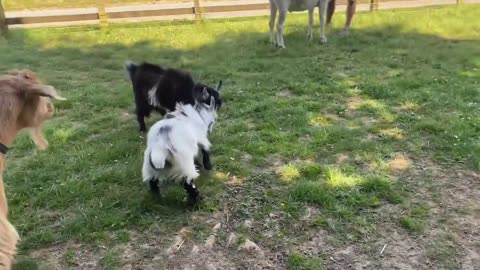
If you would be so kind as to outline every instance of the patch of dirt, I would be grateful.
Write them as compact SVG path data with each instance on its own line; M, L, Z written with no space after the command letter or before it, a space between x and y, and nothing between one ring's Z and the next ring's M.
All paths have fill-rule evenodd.
M350 159L350 158L347 154L341 153L336 155L336 162L334 162L338 165L345 163L346 161Z
M123 122L127 122L132 120L133 118L134 120L134 115L131 114L127 112L123 112L119 117L120 121Z
M360 122L361 122L364 127L370 127L375 124L378 123L378 120L372 117L368 116L361 116L363 117L359 117Z
M229 176L227 181L226 182L227 185L235 186L239 186L244 184L244 180L246 180L242 177L238 177L234 175L233 176Z
M334 73L336 74L334 75L336 75L341 78L348 78L349 76L348 74L342 71L338 71Z
M271 155L266 159L269 164L273 167L281 167L279 166L285 165L285 163L281 156L276 154L272 154L274 155Z
M69 243L61 247L60 245L37 250L31 253L30 256L34 258L39 264L39 269L42 270L73 269L83 269L87 270L92 269L101 269L100 265L101 255L104 251L99 252L92 249L93 248L77 244Z
M410 238L409 245L415 244L420 247L415 249L420 253L417 257L422 259L428 268L438 269L445 267L445 263L455 264L464 269L476 269L480 264L479 252L480 248L480 206L477 201L480 196L480 175L459 166L446 164L438 164L424 159L413 162L408 161L408 157L400 157L398 163L399 167L405 168L406 163L410 163L410 172L406 179L411 187L418 190L418 195L413 198L429 205L430 209L430 214L427 220L429 224L421 238ZM452 245L450 253L440 255L446 258L428 254L430 249L435 249L444 242L446 237ZM432 182L428 183L418 180L426 177L430 178ZM394 239L395 243L403 243L404 239ZM413 263L403 262L411 267Z
M304 214L292 221L292 217L276 208L259 218L254 215L263 204L265 190L275 191L275 181L261 175L258 179L246 180L240 185L228 185L222 197L224 210L211 213L192 214L192 223L205 225L208 229L204 239L193 239L193 227L187 225L176 232L153 231L145 232L130 232L130 242L114 247L122 261L120 270L144 269L148 270L161 269L285 269L289 252L299 252L305 256L323 258L325 269L445 269L447 262L459 268L473 270L480 266L480 206L478 202L480 195L480 176L476 173L453 165L442 165L423 160L412 161L407 155L398 153L389 163L391 170L402 174L397 181L401 181L413 190L406 203L425 203L430 207L424 232L413 235L399 225L399 217L405 214L401 205L387 204L374 210L374 229L357 240L341 240L333 233L317 227L311 227L312 221L322 216L322 209L308 205ZM79 245L69 244L63 247L58 246L36 251L32 255L50 267L41 269L65 269L65 258L68 257L68 269L102 269L101 258L108 251L101 248L95 250ZM453 247L451 253L436 255L431 249L446 242ZM280 233L288 220L289 235ZM351 157L339 154L336 159L342 162ZM272 158L272 162L283 162ZM67 251L72 254L66 256Z
M411 159L407 156L404 154L398 154L391 160L390 160L388 164L390 169L393 174L399 174L406 171L407 170L411 167L412 163Z
M405 138L404 133L403 131L397 128L391 128L389 129L384 129L380 130L380 134L384 136L390 137L394 138L398 140L402 140Z
M356 110L365 103L365 100L362 98L358 96L355 96L348 98L346 102L347 106L349 110Z
M401 105L394 108L395 111L408 111L412 112L418 110L420 106L417 105L417 104L410 102L406 102L402 104Z
M292 96L292 93L287 89L279 91L276 94L277 97L282 97L284 98Z
M375 210L375 230L359 241L339 241L333 234L317 227L306 233L308 240L298 242L290 250L296 251L308 257L323 257L325 269L442 269L455 268L476 270L480 264L480 205L477 201L480 197L480 175L461 167L449 165L441 165L425 160L412 160L404 154L396 154L389 164L393 171L402 172L402 177L398 181L408 182L408 186L415 190L407 202L414 203L424 203L430 207L429 214L424 220L427 224L423 233L413 234L402 228L399 224L399 218L405 214L399 205L387 204ZM310 216L319 216L321 212ZM425 178L432 179L428 183ZM442 246L448 247L442 250Z
M247 153L243 153L241 156L241 160L244 162L248 162L247 163L251 161L252 157L251 155Z
M371 141L376 140L380 137L376 134L372 133L368 133L366 138L361 140L364 141Z

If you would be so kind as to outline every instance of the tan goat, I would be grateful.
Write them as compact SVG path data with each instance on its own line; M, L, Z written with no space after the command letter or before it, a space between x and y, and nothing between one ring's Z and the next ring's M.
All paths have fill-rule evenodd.
M26 128L30 129L33 140L39 149L43 150L48 147L48 143L42 134L41 127L42 123L53 116L54 109L50 98L65 100L56 93L55 87L43 84L38 78L35 73L29 70L21 70L19 71L11 71L9 75L0 77L0 270L10 270L14 258L16 253L16 247L19 237L17 231L8 220L8 207L3 180L3 173L5 165L5 155L9 147L13 142L16 135L20 130Z

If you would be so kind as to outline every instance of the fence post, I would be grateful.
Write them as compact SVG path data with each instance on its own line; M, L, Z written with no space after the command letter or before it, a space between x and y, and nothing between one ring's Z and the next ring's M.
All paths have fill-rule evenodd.
M3 0L0 0L0 33L4 34L5 33L8 31L8 26L6 22L6 18L4 9L3 4Z
M193 0L194 2L194 10L195 18L195 22L198 23L202 21L202 9L200 5L200 0Z
M98 6L98 12L100 27L101 28L103 29L108 27L108 18L106 13L104 4L102 4Z
M370 0L370 12L378 10L378 8L379 0Z

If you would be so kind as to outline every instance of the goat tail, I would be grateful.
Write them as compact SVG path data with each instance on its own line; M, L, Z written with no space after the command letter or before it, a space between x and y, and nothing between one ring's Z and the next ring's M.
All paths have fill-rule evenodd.
M131 61L126 61L125 66L126 71L127 71L128 77L131 81L136 72L139 65Z

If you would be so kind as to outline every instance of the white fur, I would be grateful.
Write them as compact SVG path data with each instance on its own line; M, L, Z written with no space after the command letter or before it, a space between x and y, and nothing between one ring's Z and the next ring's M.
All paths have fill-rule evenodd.
M150 105L155 107L160 108L161 106L158 101L156 96L156 92L158 87L158 84L155 84L148 92L148 100Z
M277 45L282 48L285 48L283 36L283 28L286 18L287 11L301 11L308 10L309 18L309 24L307 32L307 36L311 41L313 38L313 21L314 23L313 15L315 7L319 7L320 27L320 43L326 43L327 39L325 34L326 16L327 8L329 0L270 0L270 9L271 11L269 24L270 32L270 42ZM278 11L279 16L277 24L276 36L274 31L277 12Z
M199 176L194 163L194 160L198 153L199 147L207 151L210 150L211 145L208 139L208 133L216 119L217 115L213 97L209 106L204 104L188 105L177 104L176 110L168 115L163 119L159 121L150 128L147 139L147 147L144 154L144 160L142 172L143 181L147 182L152 179L158 179L160 183L170 179L180 180L186 176L188 185ZM165 168L166 161L171 162L171 167ZM168 132L159 132L163 127L164 131L167 126ZM150 165L150 157L153 164L155 168Z

